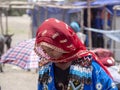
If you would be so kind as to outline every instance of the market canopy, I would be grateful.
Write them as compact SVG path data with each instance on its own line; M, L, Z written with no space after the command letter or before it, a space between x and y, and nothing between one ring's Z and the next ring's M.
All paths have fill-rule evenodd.
M91 5L111 5L116 4L120 4L120 0L96 0L92 2L91 1Z

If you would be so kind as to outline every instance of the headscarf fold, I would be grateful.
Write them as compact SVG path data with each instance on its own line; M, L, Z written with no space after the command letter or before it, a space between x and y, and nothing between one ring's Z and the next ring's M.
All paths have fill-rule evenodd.
M102 63L97 60L97 58L95 54L91 52L86 49L85 45L82 44L82 43L75 33L72 29L72 28L62 21L59 20L54 18L50 18L46 20L40 25L40 27L38 29L36 36L35 49L34 49L37 54L40 55L39 50L39 49L41 45L47 45L49 47L61 52L63 52L63 53L62 57L58 58L57 60L49 57L45 62L67 62L78 59L79 58L81 58L88 55L92 55L92 56L105 70L108 74L109 74L109 73L106 68L102 65Z

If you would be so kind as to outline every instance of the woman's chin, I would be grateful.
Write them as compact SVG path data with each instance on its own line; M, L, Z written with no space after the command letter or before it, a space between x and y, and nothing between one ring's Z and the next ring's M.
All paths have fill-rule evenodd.
M68 62L57 62L60 64L66 64Z

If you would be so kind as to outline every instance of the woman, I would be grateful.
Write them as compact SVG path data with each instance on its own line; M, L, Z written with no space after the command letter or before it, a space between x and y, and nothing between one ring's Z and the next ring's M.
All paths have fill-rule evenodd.
M71 27L70 27L65 23L54 18L50 18L50 19L45 20L38 29L36 36L35 48L35 52L39 55L42 56L40 63L39 77L38 90L118 90L116 86L111 78L111 76L107 70L97 59L94 53L91 52L86 49L86 48L81 42L74 32ZM38 52L41 52L41 47L44 52L44 55ZM47 55L48 57L45 56Z

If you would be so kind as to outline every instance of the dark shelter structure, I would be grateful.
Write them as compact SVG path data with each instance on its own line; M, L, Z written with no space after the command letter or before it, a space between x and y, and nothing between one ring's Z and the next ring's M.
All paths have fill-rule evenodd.
M35 37L36 31L39 25L46 19L52 17L57 18L57 19L65 21L68 25L69 24L73 21L79 21L80 24L83 31L87 36L88 38L88 31L86 31L82 28L85 27L83 26L88 27L88 15L87 2L85 1L83 2L76 2L70 3L65 5L64 2L55 3L50 5L44 4L46 5L36 5L34 9L32 10L28 10L27 14L28 13L31 16L32 20L32 37ZM119 4L120 4L120 1L118 0L95 0L97 1L92 1L90 2L91 14L90 20L91 26L91 28L100 29L111 29L112 27L112 20L111 20L114 14L113 10L113 6ZM92 46L93 48L102 47L102 49L105 45L104 37L103 34L95 32L90 32L93 34L91 35L92 41ZM89 45L89 40L87 39L85 44L86 44L87 48ZM108 44L107 46L109 46Z

